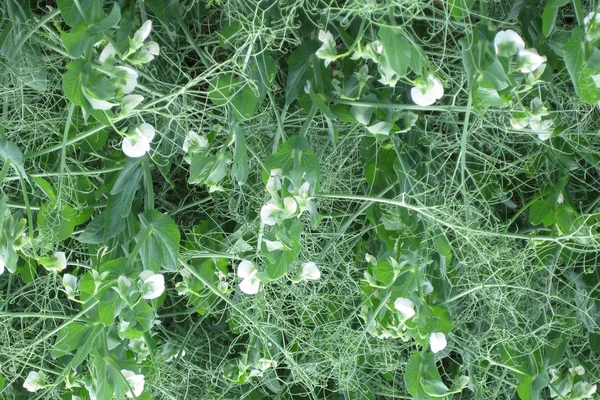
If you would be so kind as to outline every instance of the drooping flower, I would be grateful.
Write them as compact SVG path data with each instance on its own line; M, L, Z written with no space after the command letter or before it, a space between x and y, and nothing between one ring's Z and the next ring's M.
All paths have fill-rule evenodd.
M281 189L282 185L281 178L282 180L282 170L279 168L275 169L271 169L270 174L268 181L267 182L266 189L269 193L273 194L277 192Z
M587 41L594 41L600 37L600 13L596 11L589 13L584 19L584 23Z
M155 274L149 270L144 270L139 276L143 283L143 294L142 298L149 300L157 298L161 296L165 289L164 275L160 274Z
M2 275L4 273L5 269L5 263L1 257L0 258L0 275Z
M332 34L328 31L320 30L318 36L319 39L322 43L321 47L315 53L318 58L323 59L326 67L333 61L337 58L335 40Z
M138 73L134 70L128 67L122 66L117 66L112 79L113 83L120 94L126 95L130 93L136 88L137 84Z
M114 47L112 43L108 43L103 50L99 56L99 60L102 64L103 63L107 61L111 61L114 58L117 53L117 51L115 47Z
M44 387L47 377L47 375L42 371L39 372L35 371L30 371L27 377L24 382L23 386L27 391L31 392L35 392L40 389Z
M77 291L78 280L76 276L67 273L63 275L63 279L62 282L64 287L68 298L73 299L74 299Z
M320 279L321 275L321 273L317 266L314 262L308 262L302 264L302 271L300 275L300 280L316 280Z
M133 39L134 40L140 43L143 43L149 35L151 31L152 27L152 21L150 20L146 20L142 25L135 33Z
M127 398L139 397L142 393L144 389L145 379L144 374L137 374L133 371L122 369L121 373L127 382L130 389L126 394Z
M258 271L252 262L246 260L242 260L238 267L238 276L243 279L239 286L244 293L253 295L257 293L262 290L262 287L260 279L257 276Z
M88 101L93 109L100 110L108 110L117 105L117 103L113 103L106 100L98 99L97 100L88 88L83 88L82 92L87 101Z
M494 40L494 46L496 54L503 56L511 56L525 48L525 44L523 40L518 33L512 30L504 30L496 33Z
M538 54L537 50L532 48L533 49L523 49L519 51L518 67L522 73L528 73L532 72L536 70L543 65L547 58Z
M529 119L526 117L521 117L523 118L514 117L516 118L512 118L510 122L512 127L516 129L523 129L527 127L529 123Z
M57 260L58 264L58 268L61 270L65 269L67 265L66 254L63 252L56 252L54 255L54 256Z
M191 152L193 153L202 151L208 147L208 141L205 137L200 135L191 129L186 136L182 148L185 153Z
M433 353L437 353L443 350L447 345L447 341L445 335L441 332L433 332L430 336L430 346L431 350Z
M123 140L122 147L123 152L129 157L140 157L150 150L150 144L155 135L155 130L153 126L147 123L143 123L131 134L126 136Z
M535 116L529 119L529 124L531 128L538 136L540 140L544 141L550 138L552 134L552 130L553 122L551 119L544 119L540 116Z
M299 216L307 209L311 214L316 213L316 208L313 199L310 195L309 191L310 187L310 183L307 181L305 181L298 190L298 195L294 197L299 208Z
M425 80L421 79L416 82L417 86L413 87L411 90L411 95L412 99L417 105L424 106L428 106L434 104L437 100L442 98L444 93L444 89L440 81L434 76L430 74Z
M159 55L160 51L160 48L157 42L150 41L142 45L141 49L132 56L128 57L128 61L135 65L140 64L144 64L152 61L155 57Z
M269 202L262 207L260 212L262 222L267 225L272 226L284 220L289 218L295 214L297 210L297 204L295 200L291 197L286 197L283 201L283 205L281 206L272 201Z
M410 299L400 297L395 300L394 305L395 309L400 312L405 320L413 317L416 313L414 309L415 305Z
M280 241L273 241L265 239L263 239L263 241L265 244L269 252L280 250L284 248L284 244Z
M578 365L575 367L569 368L569 371L572 376L580 375L584 375L585 374L585 370L583 366L582 365Z
M139 105L144 99L143 95L132 94L124 96L121 100L121 110L120 114L123 116L129 115L133 109Z

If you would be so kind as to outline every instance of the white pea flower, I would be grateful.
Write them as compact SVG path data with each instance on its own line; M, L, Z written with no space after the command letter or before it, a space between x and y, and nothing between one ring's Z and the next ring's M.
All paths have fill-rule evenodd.
M433 353L437 353L443 350L447 345L447 341L445 335L441 332L432 332L430 338L430 346L431 350Z
M142 25L135 33L133 39L138 42L140 43L144 42L149 35L151 31L152 27L152 21L150 20L146 20Z
M368 263L375 265L377 265L377 261L376 257L368 253L366 253L365 256L365 261Z
M145 379L143 374L137 374L133 371L122 369L121 372L131 390L126 393L127 398L139 397L142 393L144 389Z
M51 257L43 257L39 260L42 265L49 271L54 272L60 272L66 268L67 264L66 256L64 252L57 252Z
M551 119L542 119L541 116L535 116L529 119L529 124L531 128L538 136L540 140L544 141L550 138L552 134L552 130L553 122Z
M150 143L153 139L155 135L155 130L153 126L147 123L143 123L131 134L126 136L123 140L122 147L123 152L129 157L140 157L150 150Z
M314 262L308 262L302 264L302 271L300 275L300 280L316 280L320 279L321 275L321 273L317 266Z
M422 79L416 82L417 86L413 87L411 90L411 95L412 99L417 105L424 106L428 106L434 104L438 100L442 98L444 93L444 89L440 81L434 76L430 74L425 81Z
M2 275L4 273L5 269L5 264L2 258L0 256L0 275Z
M333 61L337 58L336 49L336 45L335 40L333 36L330 32L321 30L320 29L318 37L322 44L320 48L315 53L318 58L323 59L326 67Z
M427 295L432 293L434 289L433 286L429 280L427 280L423 283L422 288L423 292L426 296Z
M123 116L126 116L130 114L132 110L136 108L144 99L143 95L132 94L124 96L121 100L121 110L120 114Z
M111 61L114 58L117 53L117 51L115 47L114 47L112 43L108 43L99 56L99 60L102 64L103 63L107 61Z
M63 279L62 282L66 293L68 298L73 299L74 299L77 291L78 280L77 277L67 273L63 275Z
M242 260L238 267L238 276L243 279L239 286L244 293L253 295L257 293L262 290L261 282L257 275L258 271L252 262L246 260Z
M523 129L527 127L529 123L529 119L526 117L522 117L524 118L512 118L510 122L511 126L516 129Z
M579 365L578 366L571 368L569 368L569 371L572 376L580 375L584 375L585 374L585 370L583 366Z
M496 54L503 56L510 56L520 51L525 49L525 44L523 40L518 33L512 30L503 30L505 31L500 31L495 35L494 42L494 46Z
M583 399L592 398L592 395L596 393L597 388L596 384L591 385L586 381L579 381L574 384L572 390L570 394L572 399Z
M284 247L283 243L280 241L273 241L265 239L263 239L263 241L265 244L267 248L267 250L271 252L283 249Z
M410 299L400 297L395 300L394 305L395 309L400 312L405 320L413 317L416 313L414 309L415 305Z
M166 363L170 363L171 362L178 357L181 358L183 358L186 354L185 350L181 350L170 356L166 359L165 360Z
M47 377L47 375L42 371L39 372L35 371L30 371L27 377L24 382L23 386L27 391L31 392L35 392L40 389L44 387Z
M186 136L182 148L185 153L191 152L193 153L202 151L208 147L208 141L205 137L198 134L194 131L190 130Z
M165 289L165 285L164 276L161 274L155 274L149 270L144 270L139 276L143 283L143 294L142 298L149 300L157 298L161 296Z
M273 169L270 171L270 175L266 186L267 191L272 194L275 193L281 189L282 185L281 179L282 177L282 170L278 168L277 169Z
M132 56L128 57L128 61L135 65L140 64L144 64L149 62L153 60L155 56L159 55L160 51L159 45L154 41L150 41L145 43L139 51Z
M283 207L280 206L271 201L263 206L261 209L261 219L263 223L267 225L272 226L284 220L289 218L295 214L297 210L297 204L295 200L291 197L286 197L283 201Z
M84 88L82 92L87 101L88 101L93 109L100 110L108 110L117 105L117 103L113 103L106 100L103 100L94 98L88 88Z
M135 88L137 84L138 73L134 70L128 67L121 66L117 66L113 77L113 81L115 85L120 91L124 95L131 93Z
M600 12L590 12L584 19L584 23L587 41L594 41L600 37Z
M541 67L547 59L546 56L540 56L536 49L523 49L519 51L519 56L518 67L522 73L529 73L534 71Z

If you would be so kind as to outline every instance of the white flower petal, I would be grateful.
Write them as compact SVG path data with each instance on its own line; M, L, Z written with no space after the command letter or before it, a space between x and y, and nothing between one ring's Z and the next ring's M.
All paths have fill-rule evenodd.
M416 313L414 309L415 305L410 299L400 297L395 300L394 305L395 309L401 313L405 319L409 319L413 317Z
M148 50L151 54L155 56L159 55L160 51L160 47L159 47L158 43L157 43L153 41L150 41L144 45L144 48Z
M122 149L125 154L129 157L135 158L140 157L150 150L150 146L148 142L139 138L139 136L134 134L124 137L122 144Z
M137 84L138 73L134 70L128 67L118 66L114 68L117 70L116 75L120 79L118 83L121 87L123 94L128 94L132 92L135 88Z
M287 216L291 216L295 214L297 210L297 202L291 197L285 197L283 203L284 203L285 215Z
M125 394L128 398L139 397L142 393L144 389L145 380L144 375L140 374L136 374L132 371L127 370L123 369L121 373L126 380L129 386L133 392L129 391Z
M433 353L437 353L443 350L447 345L447 341L445 335L441 332L433 332L430 337L430 346L431 350Z
M411 89L411 96L413 101L418 105L424 106L428 106L434 104L438 99L442 98L444 93L444 89L440 81L433 75L429 75L426 81L420 83L416 86Z
M66 268L67 264L66 256L64 252L56 252L54 255L54 256L57 260L57 267L60 269L58 270L62 270Z
M0 258L0 275L2 275L4 273L5 269L5 265L4 261Z
M546 60L546 56L540 56L536 49L523 49L519 51L519 61L520 71L523 73L529 73L534 71L538 69Z
M121 101L121 112L123 115L127 115L144 100L144 97L140 95L135 94L131 95L131 94L123 97Z
M186 136L183 145L183 151L187 153L191 150L193 152L197 151L201 151L208 147L208 141L205 137L200 135L191 129Z
M144 286L144 295L141 297L148 300L157 298L161 296L165 289L165 285L164 276L161 274L155 274L150 271L146 270L141 273L139 277L143 280Z
M237 273L240 278L247 278L255 275L257 270L252 262L247 260L242 260L239 265Z
M300 276L302 280L316 280L320 279L321 275L321 273L317 266L314 262L308 262L302 264L302 271L301 276Z
M43 371L38 372L36 371L30 371L27 377L24 382L23 386L27 391L31 392L35 392L43 387L44 384L47 377Z
M523 40L518 33L512 30L503 30L505 31L500 31L495 35L494 42L494 46L496 54L504 55L508 56L516 53L521 50L525 49L525 44Z
M268 251L277 251L283 249L284 247L283 243L279 241L272 241L265 239L263 239Z
M252 277L247 278L243 279L239 286L241 291L247 294L252 295L257 294L261 289L261 282L258 278Z
M134 35L133 39L141 43L144 42L149 35L151 31L152 25L152 21L150 20L146 20L143 24L136 32Z
M282 211L279 207L272 203L267 203L261 208L261 212L260 214L262 222L266 225L272 226L277 223L276 215Z
M101 53L99 57L99 61L102 63L112 60L117 53L117 52L116 48L111 44L113 43L108 43Z
M149 143L152 141L155 135L155 130L153 126L147 123L142 123L136 130L141 137L142 137Z

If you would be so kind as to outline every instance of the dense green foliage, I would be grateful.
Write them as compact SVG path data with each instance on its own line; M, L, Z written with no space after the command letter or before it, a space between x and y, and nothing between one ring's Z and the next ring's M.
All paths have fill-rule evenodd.
M339 2L254 0L4 0L0 5L0 185L0 399L430 399L593 399L600 376L600 17L592 1L577 0L359 0Z

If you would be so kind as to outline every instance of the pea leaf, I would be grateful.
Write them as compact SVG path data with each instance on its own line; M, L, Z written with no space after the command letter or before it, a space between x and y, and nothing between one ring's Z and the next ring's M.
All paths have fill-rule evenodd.
M71 206L63 205L60 208L56 203L50 202L43 205L38 212L37 217L40 234L58 240L65 240L69 238L74 231L76 216L77 214Z
M405 75L410 64L413 45L410 42L404 35L399 28L383 26L380 29L378 34L383 46L383 56L387 58L389 65L398 75L403 76Z
M234 124L233 128L235 144L234 159L233 157L232 175L241 186L246 182L248 175L249 170L248 161L248 156L246 146L246 142L244 132L238 124Z
M157 273L162 268L168 271L174 271L177 267L180 233L177 226L171 217L156 210L147 210L139 216L141 224L140 232L135 237L136 242L141 243L140 254L144 269L151 270Z
M424 354L416 353L411 356L406 367L406 371L404 377L406 387L408 392L412 395L414 400L424 400L433 397L441 397L449 390L442 382L438 369L435 364L434 354L428 352Z
M68 100L74 104L80 106L86 106L86 101L82 89L82 83L84 78L83 74L84 74L85 60L75 60L67 64L67 70L63 75L62 85L63 91Z
M11 166L15 171L18 174L23 177L27 180L27 174L24 167L24 159L23 155L18 147L15 143L8 141L4 138L0 138L0 156L4 161L5 163L9 162Z
M255 92L250 83L246 82L242 82L232 74L227 74L213 79L210 84L208 95L210 100L217 105L228 105L232 108L236 118L239 120L244 120L251 117L258 105L259 93Z
M570 0L546 0L546 1L542 16L542 30L543 34L547 37L551 34L554 29L558 12L559 7L566 5Z
M298 96L299 92L304 86L304 78L310 65L311 58L320 46L320 42L312 40L304 42L289 55L288 62L288 71L286 87L286 104L291 104Z

